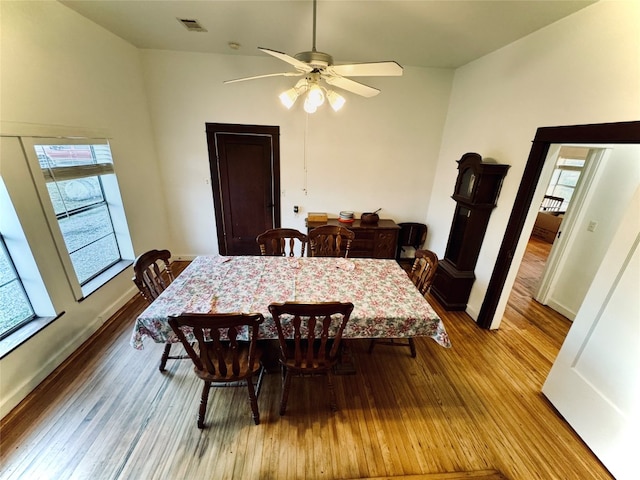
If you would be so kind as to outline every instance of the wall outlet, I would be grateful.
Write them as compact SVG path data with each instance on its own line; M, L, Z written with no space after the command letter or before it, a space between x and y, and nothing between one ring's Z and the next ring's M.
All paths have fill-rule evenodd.
M587 228L588 231L593 232L596 230L598 223L595 221L589 221Z
M293 207L294 214L295 212L296 214L299 213L299 208L297 205Z

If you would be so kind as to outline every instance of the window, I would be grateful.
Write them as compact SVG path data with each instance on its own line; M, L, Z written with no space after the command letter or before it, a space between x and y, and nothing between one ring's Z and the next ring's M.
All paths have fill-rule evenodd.
M34 310L30 302L7 249L4 239L0 234L0 304L2 307L0 310L0 339L5 337L23 325L36 317Z
M30 336L53 321L57 315L34 258L33 254L6 184L4 176L0 176L0 306L0 359L5 356ZM13 157L13 153L23 155L19 142L2 137L2 146L3 160ZM8 167L8 162L2 162L3 171L12 181L17 180L16 170ZM21 198L18 207L28 214L30 210L28 202ZM14 193L24 191L25 185L20 182L14 182ZM28 229L34 225L27 219ZM25 168L22 173L28 174Z
M90 280L120 261L121 257L108 204L106 199L102 178L107 175L114 175L111 154L108 144L101 145L34 145L57 220L80 285L84 285Z
M133 250L115 173L110 145L107 140L84 138L52 138L22 137L33 175L41 177L36 182L40 198L56 244L76 298L81 300L130 265L133 258Z
M560 208L561 213L566 211L585 164L586 158L589 152L589 148L566 147L562 147L550 182L547 188L546 195L549 195L562 198L563 202Z

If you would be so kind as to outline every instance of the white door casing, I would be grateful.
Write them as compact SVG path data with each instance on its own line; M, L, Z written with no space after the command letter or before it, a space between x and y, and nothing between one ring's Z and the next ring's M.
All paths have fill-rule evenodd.
M544 305L548 305L556 311L573 321L577 313L556 302L553 298L553 293L561 272L565 265L566 254L581 233L576 226L580 224L584 218L584 210L589 204L593 191L593 187L598 181L607 162L605 156L606 150L599 148L591 148L586 162L566 213L562 221L558 235L552 246L534 299Z

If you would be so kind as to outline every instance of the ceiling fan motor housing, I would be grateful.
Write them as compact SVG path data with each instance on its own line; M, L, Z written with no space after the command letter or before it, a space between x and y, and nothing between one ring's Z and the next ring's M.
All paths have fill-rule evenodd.
M306 52L302 52L295 55L295 58L300 61L308 63L311 66L315 68L324 68L328 66L333 65L333 61L332 56L326 53L317 51L308 51Z

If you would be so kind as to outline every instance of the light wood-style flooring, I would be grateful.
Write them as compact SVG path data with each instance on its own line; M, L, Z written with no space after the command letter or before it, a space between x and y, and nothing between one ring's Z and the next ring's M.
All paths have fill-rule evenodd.
M546 256L535 252L535 246L529 250L500 329L496 331L481 330L464 312L444 312L432 297L428 297L444 321L454 348L444 349L428 338L416 338L417 359L410 358L408 349L379 346L369 356L366 341L350 341L357 374L336 377L338 413L329 412L324 378L294 379L286 416L279 416L280 374L267 374L259 399L261 423L257 426L252 423L245 388L214 389L211 393L205 431L195 428L201 383L191 371L190 361L170 361L163 375L156 368L163 346L147 342L142 352L128 345L134 318L145 306L138 298L132 301L0 423L0 479L274 479L349 479L419 475L450 472L499 471L508 479L612 479L606 470L539 391L570 325L566 319L530 300L531 278Z

